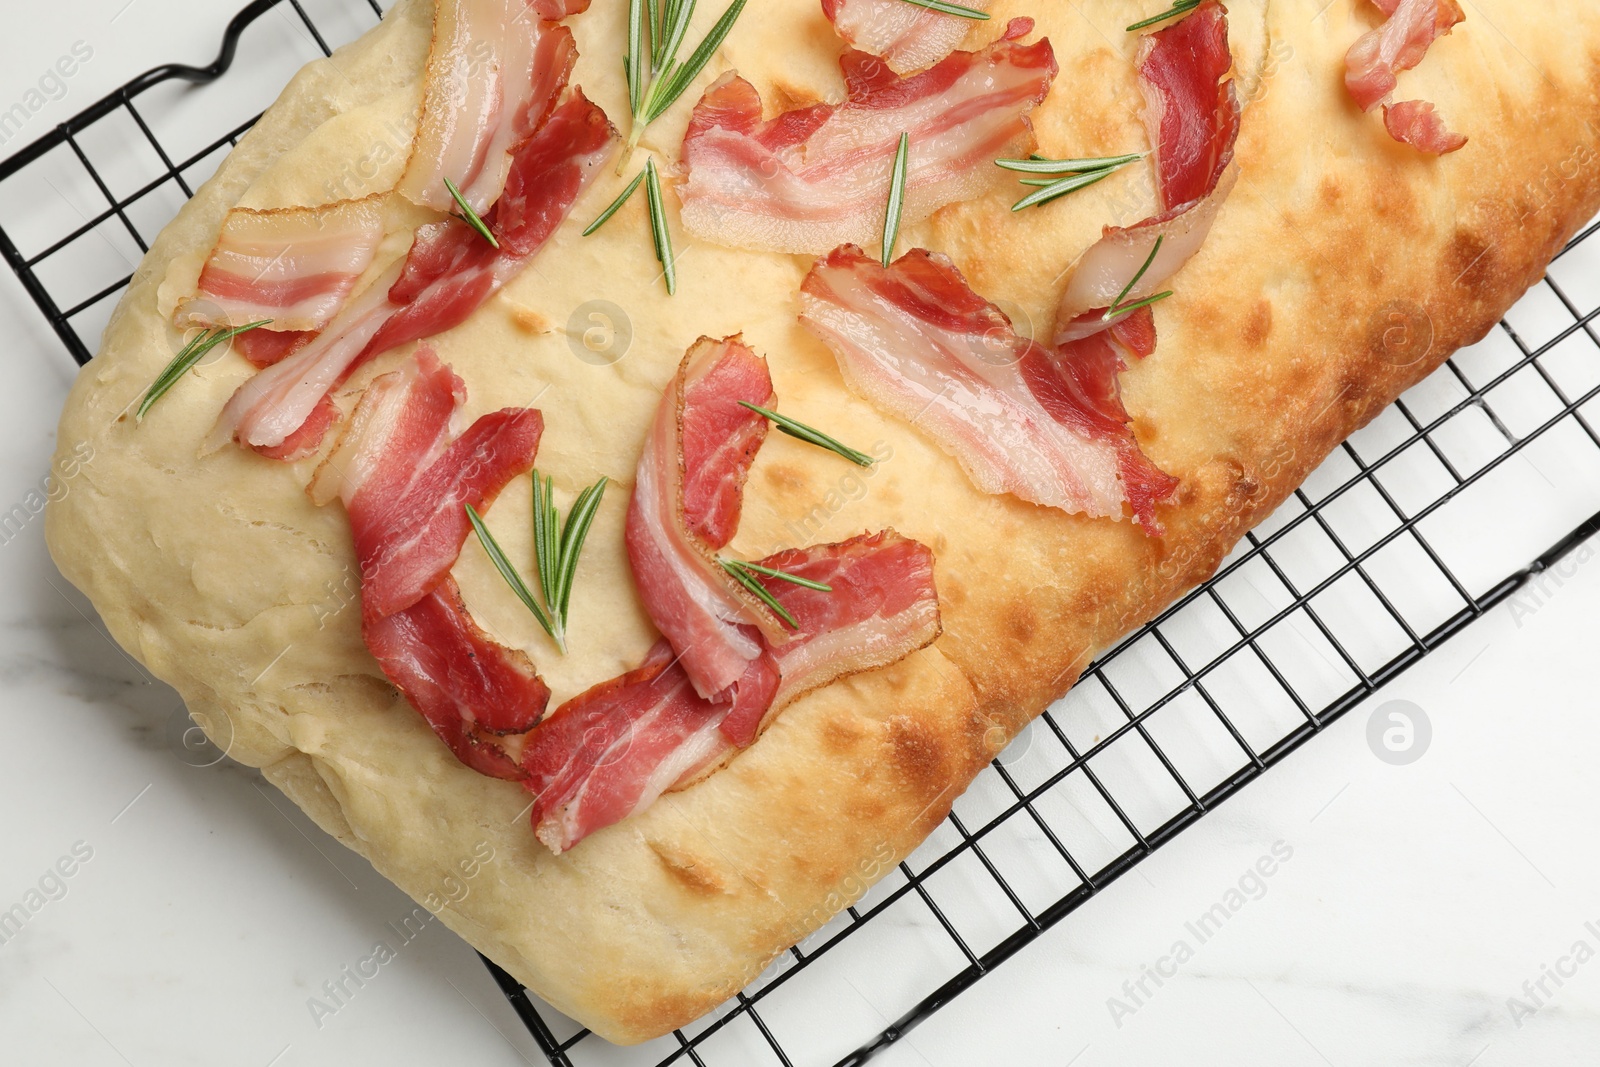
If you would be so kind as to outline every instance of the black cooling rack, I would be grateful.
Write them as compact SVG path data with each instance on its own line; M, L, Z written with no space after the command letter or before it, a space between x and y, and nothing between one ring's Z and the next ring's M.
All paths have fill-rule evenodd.
M1600 530L1600 334L1600 222L1563 249L1546 277L1485 342L1459 353L1336 451L1276 514L1247 535L1216 576L1097 660L1066 699L1039 718L982 774L926 843L831 923L783 956L736 998L688 1028L634 1049L614 1049L539 1001L491 962L487 966L552 1064L859 1064L884 1049L1149 855L1478 617L1537 582L1569 551ZM255 0L231 21L217 59L206 67L164 65L131 81L0 162L0 250L76 362L82 365L147 242L257 118L267 95L219 137L218 107L183 83L211 83L231 67L241 42L296 65L357 34L383 13L378 0ZM37 211L44 184L72 211L59 226ZM268 97L284 79L268 72Z

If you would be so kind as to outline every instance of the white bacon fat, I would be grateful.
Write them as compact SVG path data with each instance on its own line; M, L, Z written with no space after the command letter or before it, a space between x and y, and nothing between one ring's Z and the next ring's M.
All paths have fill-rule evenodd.
M883 58L895 72L904 73L925 68L943 59L961 44L973 24L973 20L938 12L904 0L822 0L822 10L841 38L857 49ZM987 10L988 0L966 0L964 6L977 10Z
M426 69L422 115L408 165L396 189L416 204L445 212L455 203L443 181L449 178L476 212L483 214L499 196L509 170L513 148L542 123L555 104L577 55L570 31L545 21L527 0L443 0L436 7L432 45Z
M276 331L319 330L333 317L370 263L384 235L383 197L375 196L321 206L262 210L236 207L226 215L218 241L200 274L196 297L179 308L175 317L180 325L233 326L270 319L265 329Z

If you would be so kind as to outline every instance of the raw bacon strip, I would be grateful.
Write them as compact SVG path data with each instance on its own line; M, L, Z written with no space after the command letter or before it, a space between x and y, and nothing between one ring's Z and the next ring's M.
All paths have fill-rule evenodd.
M472 208L482 215L499 198L515 147L543 123L565 87L577 54L570 31L543 21L526 0L442 0L436 5L433 39L426 70L422 115L410 159L396 189L413 203L441 211L452 210L454 202L443 182L447 178L454 182Z
M1464 12L1455 0L1377 0L1377 5L1388 16L1383 24L1358 39L1347 52L1345 82L1350 95L1364 111L1371 111L1396 89L1398 72L1414 68L1419 64L1434 41L1447 34L1464 19Z
M522 755L526 784L535 797L531 815L536 837L556 854L561 853L591 833L645 809L682 778L693 777L724 757L730 746L716 728L727 709L699 698L666 641L658 642L640 668L599 685L562 705L532 733Z
M603 112L577 91L518 150L505 192L486 218L502 247L497 252L461 222L449 220L421 228L405 261L347 303L329 326L310 342L244 383L225 406L209 443L214 449L235 438L250 448L274 449L303 425L322 399L365 361L406 342L423 339L460 324L532 259L567 215L577 197L613 149L616 137Z
M925 68L945 58L964 40L973 20L940 13L903 0L821 0L823 12L841 38L858 50L882 57L895 72L904 73ZM971 0L963 5L980 10L987 9L987 0Z
M302 426L276 447L257 450L266 458L289 461L305 457L315 451L328 429L337 419L340 413L338 408L330 396L324 396Z
M257 368L261 369L278 362L310 342L317 334L316 330L296 331L270 331L263 327L234 336L233 348Z
M313 500L322 504L336 495L346 504L361 572L363 617L380 618L405 610L433 588L453 564L470 529L463 506L483 509L507 482L530 469L543 426L539 411L511 407L482 416L457 438L450 434L450 420L464 399L464 385L425 345L401 369L379 377L368 387L336 449L322 462L310 488Z
M1083 337L1107 326L1103 318L1085 313L1106 308L1121 297L1124 303L1134 303L1154 295L1203 245L1217 214L1238 176L1230 167L1242 117L1233 82L1227 76L1232 67L1226 11L1217 0L1207 0L1181 21L1144 37L1138 62L1141 87L1147 101L1143 117L1153 146L1161 213L1131 227L1106 227L1101 240L1078 259L1057 313L1057 343ZM1124 292L1154 252L1157 256L1131 291Z
M701 697L725 700L763 651L761 633L778 642L788 639L780 622L716 562L715 553L730 540L736 526L743 481L765 433L765 418L739 405L740 400L768 408L775 401L766 364L736 336L718 341L703 338L690 349L664 393L639 463L626 526L626 546L642 600L651 619L675 649ZM692 521L685 507L692 502L695 510Z
M367 387L340 441L316 472L308 492L319 505L340 497L348 513L360 568L363 638L387 675L464 763L492 776L520 779L520 736L536 724L548 702L549 692L524 653L498 645L471 620L450 572L468 530L464 505L485 509L507 482L531 468L542 427L540 413L526 409L507 409L481 417L459 437L452 434L452 423L465 399L464 383L424 345L397 370L378 377Z
M531 8L542 18L553 21L575 14L580 14L588 10L591 0L529 0Z
M755 739L762 724L799 696L846 675L889 665L932 642L939 633L938 601L933 585L931 552L891 531L836 544L780 553L760 562L833 585L833 593L820 593L775 579L763 583L800 623L799 636L774 654L784 678L765 705L736 719L740 711L700 698L666 640L656 644L640 668L600 685L564 704L531 734L523 756L528 788L536 795L531 815L538 839L559 854L589 834L648 808L665 792L692 784Z
M1123 329L1132 317L1114 327L1059 345L1052 356L1055 374L1044 378L1035 393L1048 410L1067 425L1078 425L1083 411L1096 413L1094 421L1081 423L1087 432L1108 432L1114 435L1119 477L1135 519L1148 535L1159 536L1164 532L1154 508L1178 489L1179 481L1156 467L1143 453L1129 427L1130 418L1122 402L1118 376L1127 367L1122 351L1129 351L1141 358L1154 350L1154 328ZM1148 342L1145 352L1132 346Z
M1238 179L1236 170L1227 170L1210 195L1129 227L1104 227L1102 239L1085 252L1076 263L1057 312L1057 345L1107 328L1103 313L1120 296L1124 304L1136 303L1156 294L1202 247L1223 204ZM1150 265L1130 290L1129 285L1148 261Z
M1432 103L1415 99L1385 106L1383 111L1386 129L1395 140L1412 146L1424 152L1435 155L1449 154L1465 146L1467 138L1448 129Z
M901 79L876 58L852 49L841 58L848 99L841 105L816 104L762 121L762 103L754 87L731 72L713 85L695 107L682 149L688 176L680 191L684 226L697 236L729 246L776 251L821 253L845 241L868 242L881 234L888 186L900 133L909 132L911 146L903 219L911 223L950 203L975 196L993 180L995 156L1021 151L1032 139L1027 113L1044 98L1058 69L1048 40L1022 46L1016 39L1032 31L1031 19L1015 19L1000 40L978 52L956 52L927 71Z
M498 644L472 621L453 578L447 576L434 590L401 613L363 622L363 639L385 674L465 765L492 777L514 780L524 779L521 757L526 732L534 727L548 704L549 690L524 652Z
M931 550L890 530L860 536L841 543L785 550L759 561L760 565L829 585L830 592L815 591L780 579L760 578L761 583L795 619L799 628L793 639L772 651L781 680L766 709L734 707L718 726L723 735L740 749L754 742L762 727L794 699L843 677L891 664L932 643L941 629Z
M803 283L801 320L831 348L851 389L877 406L922 428L962 465L978 489L991 494L1011 493L1027 501L1073 513L1121 518L1128 502L1147 531L1154 529L1154 515L1138 502L1167 496L1172 483L1140 453L1120 403L1109 403L1105 388L1087 388L1073 354L1060 358L1018 333L999 309L973 292L947 257L918 249L886 268L855 246L845 246L817 263Z
M262 210L234 207L224 220L219 239L200 274L196 297L180 307L175 317L179 323L227 326L266 319L271 321L257 332L319 330L331 319L371 261L384 233L381 197L370 197L317 207Z

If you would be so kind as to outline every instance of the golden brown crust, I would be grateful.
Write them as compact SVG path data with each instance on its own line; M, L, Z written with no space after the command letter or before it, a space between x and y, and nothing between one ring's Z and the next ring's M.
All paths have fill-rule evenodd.
M1242 533L1276 506L1336 444L1457 348L1482 337L1579 224L1599 208L1600 8L1575 0L1538 5L1482 0L1401 87L1436 102L1470 145L1438 161L1393 143L1343 95L1342 51L1379 17L1368 0L1257 0L1230 4L1240 88L1248 103L1238 154L1242 175L1207 245L1157 312L1160 350L1125 375L1125 397L1146 452L1184 483L1159 542L1126 523L1086 520L975 492L936 444L844 393L829 354L793 322L804 259L693 246L673 302L654 283L637 202L585 243L561 233L529 276L438 347L469 383L472 413L543 397L549 427L539 461L565 490L607 474L626 484L661 386L694 336L740 331L769 358L785 411L891 450L869 476L775 434L753 468L738 549L749 556L889 525L935 549L945 630L937 642L892 668L838 682L799 701L729 767L556 859L533 842L518 788L462 769L382 680L343 605L353 564L343 513L303 499L309 466L275 464L233 449L201 462L194 447L244 370L235 359L191 375L137 428L119 415L172 353L156 290L212 244L223 216L276 160L271 188L282 203L300 172L321 178L329 124L406 113L427 46L428 7L405 2L380 31L303 74L152 249L62 417L61 452L91 441L95 457L49 514L49 542L64 573L92 597L114 635L214 724L235 757L258 767L319 822L554 1005L614 1041L647 1039L713 1008L917 845L1002 743L1069 686L1093 655L1211 573ZM908 229L902 239L949 253L978 290L1046 330L1065 264L1108 220L1148 214L1148 181L1131 172L1048 208L1010 217L1008 185ZM1055 44L1063 74L1035 121L1045 153L1095 154L1141 146L1125 2L999 0L995 20L1030 13ZM483 625L528 650L562 697L635 663L652 637L626 579L619 492L609 497L581 572L571 658L554 657L469 545L456 574ZM836 45L813 0L766 0L742 19L719 61L797 100L837 90ZM529 336L529 316L560 324L594 296L628 304L634 350L610 367L572 358L563 332ZM573 22L582 56L576 78L614 116L624 111L613 71L621 5L600 5ZM526 554L512 518L526 509L526 487L512 487L495 513L509 551ZM442 887L481 844L495 855L454 900ZM645 141L672 156L683 118L666 117ZM602 182L578 207L589 218L617 191Z

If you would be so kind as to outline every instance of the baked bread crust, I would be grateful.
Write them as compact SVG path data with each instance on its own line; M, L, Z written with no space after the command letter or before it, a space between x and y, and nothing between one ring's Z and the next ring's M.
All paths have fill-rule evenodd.
M794 320L807 257L688 247L672 299L656 284L639 198L588 240L569 222L526 274L435 347L469 384L469 415L530 401L547 414L538 465L569 493L605 474L622 485L608 496L578 577L569 657L558 657L470 543L455 571L480 623L531 654L560 700L637 662L653 638L629 580L620 527L634 464L659 391L694 337L739 332L768 357L784 411L893 454L867 474L775 434L753 468L737 549L746 556L891 526L935 549L945 632L935 644L891 668L828 686L788 708L761 740L720 772L555 858L533 840L522 789L463 768L386 682L360 641L352 548L341 508L314 508L301 492L317 459L283 465L234 448L200 459L199 444L248 367L231 354L193 372L136 427L130 407L173 353L172 302L190 286L228 208L362 195L394 180L414 113L432 13L426 0L403 0L379 28L302 73L150 249L60 421L59 458L94 452L47 515L48 544L63 573L90 596L115 638L178 692L219 744L270 779L319 823L554 1006L614 1042L644 1041L712 1009L912 851L1003 743L1071 684L1094 655L1198 582L1342 440L1461 346L1481 339L1600 202L1600 9L1589 3L1482 0L1406 79L1472 138L1465 150L1437 160L1392 142L1342 91L1343 50L1382 16L1365 0L1241 0L1229 6L1244 122L1237 153L1242 176L1204 249L1176 279L1178 296L1157 307L1160 349L1122 377L1143 450L1184 484L1158 541L1128 523L1084 519L977 492L936 444L844 391L830 354ZM1151 214L1149 179L1134 169L1045 209L1009 215L1010 182L904 231L901 241L949 253L975 289L1046 332L1067 264L1108 222ZM998 0L982 37L1027 14L1054 43L1063 73L1033 121L1046 154L1107 154L1142 145L1127 2ZM766 0L749 10L702 79L735 67L771 101L838 94L837 41L813 0ZM614 117L627 112L615 67L626 4L603 4L572 20L581 56L574 80ZM632 320L632 348L614 365L576 358L561 324L583 331L589 300L611 300ZM489 519L513 559L527 558L526 480L507 490ZM652 127L644 143L675 159L687 106ZM1432 343L1385 344L1395 310ZM574 213L590 219L618 190L609 173ZM394 360L390 355L351 382L342 403Z

